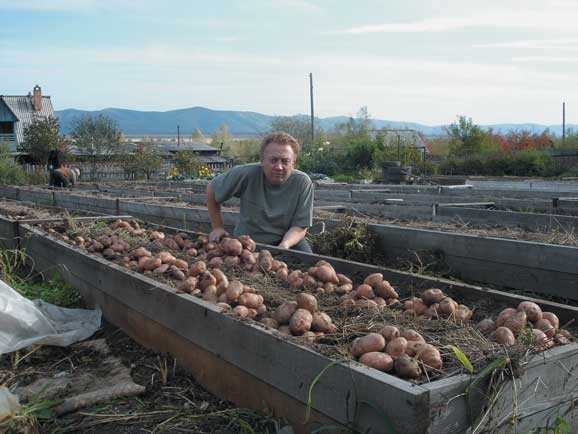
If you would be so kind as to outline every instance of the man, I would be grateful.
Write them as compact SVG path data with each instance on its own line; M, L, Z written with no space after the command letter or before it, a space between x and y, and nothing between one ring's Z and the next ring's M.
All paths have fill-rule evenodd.
M49 154L48 159L49 182L49 186L55 186L55 182L54 173L55 170L60 168L64 162L64 149L62 145L59 145L56 149L52 149Z
M234 236L249 235L257 242L308 252L312 252L310 245L305 239L307 228L312 225L313 207L313 184L308 176L294 167L300 148L298 142L289 134L282 132L274 132L263 139L260 151L260 163L252 163L234 167L224 174L217 177L207 187L207 204L212 227L209 237L210 241L216 241L227 234L224 228L221 212L221 204L232 197L240 197L240 220L235 229Z

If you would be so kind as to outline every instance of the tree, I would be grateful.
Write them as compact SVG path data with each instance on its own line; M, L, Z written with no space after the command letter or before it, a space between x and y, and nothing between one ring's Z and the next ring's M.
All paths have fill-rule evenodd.
M162 157L157 148L153 145L149 145L139 144L135 150L134 154L125 154L123 168L126 174L132 177L136 177L137 174L143 172L147 180L151 179L152 175L160 169L162 162Z
M227 145L223 149L225 155L233 158L235 162L241 164L259 161L260 141L255 139L243 139L236 141L232 141Z
M450 156L466 156L490 150L495 146L495 142L491 141L487 133L482 130L479 126L473 124L472 119L464 116L460 116L457 123L453 123L445 129L449 137Z
M94 163L98 159L106 159L119 152L121 141L121 133L115 121L111 118L103 114L100 114L94 117L86 116L76 120L74 126L72 133L76 146L83 151L83 153L92 157Z
M306 146L311 144L311 125L310 118L303 116L293 116L289 117L276 117L271 123L271 131L283 131L291 135L305 148ZM324 130L320 127L318 119L315 122L315 145L324 142Z
M33 119L32 123L25 127L23 133L24 141L20 148L21 151L29 153L34 161L41 164L46 164L50 151L60 146L66 146L67 142L59 133L59 124L57 119L52 116L47 118L38 118Z
M219 147L222 145L227 145L231 140L231 136L230 136L228 127L225 123L221 123L219 127L213 132L212 137L212 142L213 147Z
M194 131L192 136L193 140L202 141L200 142L205 142L206 140L205 136L203 134L199 128L196 128Z
M197 175L199 169L203 163L199 157L191 150L181 150L176 153L175 157L173 162L179 174L187 176Z
M9 184L24 184L26 181L26 173L22 167L17 163L14 160L9 151L8 145L0 142L0 184L4 185Z

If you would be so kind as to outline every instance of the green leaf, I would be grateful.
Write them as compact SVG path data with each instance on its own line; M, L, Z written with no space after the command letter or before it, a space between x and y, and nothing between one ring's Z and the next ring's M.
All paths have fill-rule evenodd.
M473 366L468 358L462 351L462 350L455 346L451 345L448 346L453 350L453 351L456 357L464 367L471 374L473 374L474 370Z
M331 367L340 362L341 361L333 361L322 369L322 370L314 379L309 387L307 400L306 407L306 411L304 424L309 421L311 415L312 401L312 395L313 389L324 373Z
M556 420L556 432L560 433L561 434L569 434L570 432L568 423L563 417L559 416L558 416Z

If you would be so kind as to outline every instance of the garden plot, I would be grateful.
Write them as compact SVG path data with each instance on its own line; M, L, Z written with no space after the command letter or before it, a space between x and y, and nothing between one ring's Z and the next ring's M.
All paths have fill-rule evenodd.
M415 380L402 379L344 360L332 365L324 353L334 359L340 351L350 356L351 341L392 322L401 327L423 325L422 332L429 341L435 343L446 330L459 329L461 340L454 336L449 340L460 343L478 368L485 365L493 358L508 367L495 373L506 401L497 400L500 412L484 421L491 421L487 433L503 427L502 420L515 421L520 429L545 424L547 419L566 411L564 404L554 404L532 378L536 375L564 398L575 399L575 393L549 376L564 377L556 370L575 366L576 348L573 343L546 350L537 358L530 355L534 350L530 341L519 340L530 353L520 361L525 370L513 385L509 376L510 364L520 352L515 345L509 348L506 362L501 348L483 336L474 323L444 317L429 319L415 317L417 311L397 303L377 309L369 301L369 295L356 297L353 306L340 306L347 314L341 317L329 309L335 292L318 293L319 306L333 315L337 330L320 337L318 342L266 328L250 319L236 317L211 303L205 287L200 301L194 294L175 293L179 280L171 286L152 279L154 271L145 277L128 270L135 265L120 266L93 254L82 253L82 246L71 246L55 239L63 236L62 228L54 227L49 237L35 229L23 227L28 235L27 250L39 266L54 266L54 256L71 271L66 278L76 283L87 298L103 306L106 315L142 341L152 346L174 352L208 388L262 408L262 399L294 419L303 420L303 409L311 403L313 419L349 425L359 431L384 432L389 422L400 432L463 432L470 423L467 413L469 395L463 394L471 380L464 367L443 344L439 345L446 372L426 376L427 369ZM338 272L350 275L356 284L379 272L394 285L402 301L409 302L412 294L423 294L424 289L437 285L459 302L472 305L474 316L492 312L495 317L504 307L518 305L524 298L435 279L431 279L325 257ZM245 284L257 290L272 310L281 301L280 294L293 298L298 288L281 281L279 290L267 294L267 287L277 287L277 275L261 274L252 276L247 275ZM290 268L307 266L320 260L318 256L271 249L277 260L284 260ZM90 234L109 237L122 226L96 225L83 229L84 223L75 230L88 230L80 233L88 250ZM540 300L542 306L557 313L564 323L577 316L574 309ZM144 228L131 224L132 232L128 238L119 237L129 244L136 239L153 244L158 238L149 231L134 233ZM477 347L500 348L497 353L487 352L489 359L473 355L465 343L473 339ZM174 255L190 261L188 271L197 261L202 246L197 246L197 256L190 256L180 248ZM510 393L518 390L518 405L512 417ZM195 242L203 240L181 233L180 238ZM341 348L337 353L327 353L326 345ZM167 232L164 237L178 244L176 236ZM563 413L571 425L575 422L571 413ZM247 385L257 396L246 396ZM354 324L348 325L348 317L354 318ZM74 234L67 234L70 243ZM261 288L258 279L265 279Z

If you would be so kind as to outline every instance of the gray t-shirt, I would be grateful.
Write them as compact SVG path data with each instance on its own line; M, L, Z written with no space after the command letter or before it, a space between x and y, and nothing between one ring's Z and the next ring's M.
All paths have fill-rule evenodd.
M217 202L221 203L233 197L240 197L240 220L235 229L235 236L249 234L255 241L268 244L274 244L280 242L287 231L294 226L304 228L312 226L313 208L313 185L309 177L304 173L298 170L293 170L287 181L279 185L274 185L267 182L260 163L252 163L234 167L227 172L215 178L211 184Z

